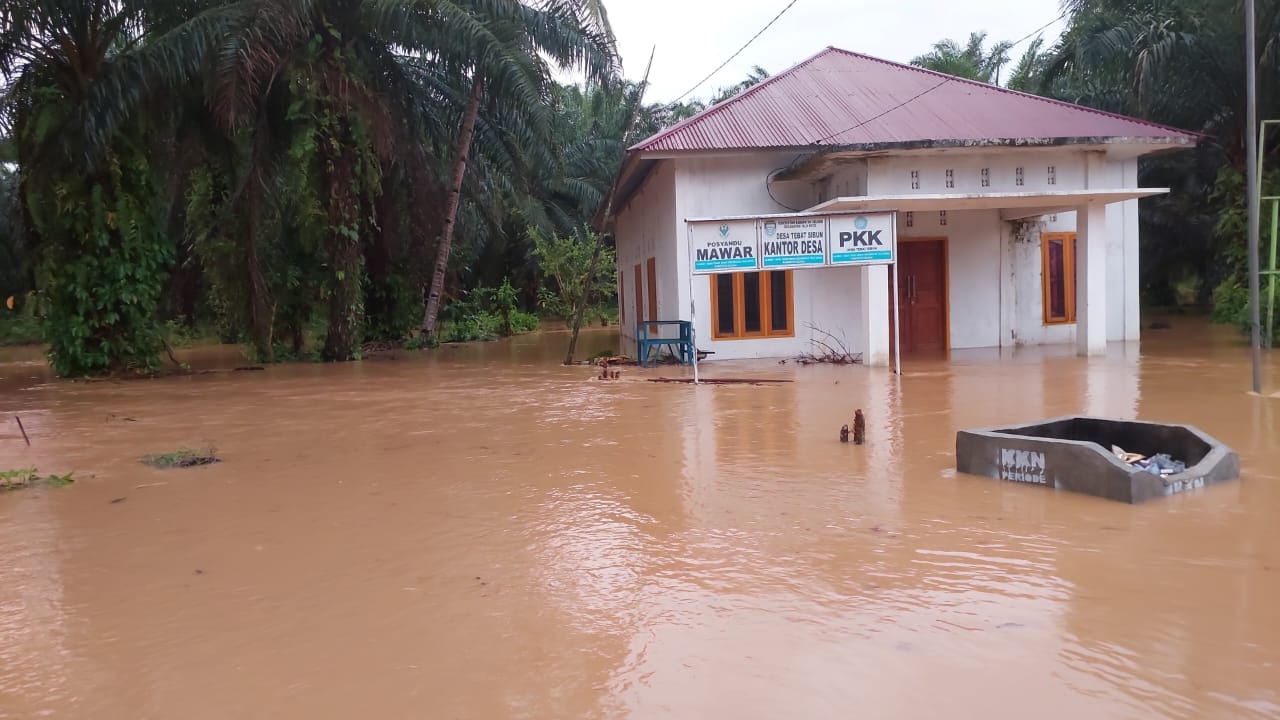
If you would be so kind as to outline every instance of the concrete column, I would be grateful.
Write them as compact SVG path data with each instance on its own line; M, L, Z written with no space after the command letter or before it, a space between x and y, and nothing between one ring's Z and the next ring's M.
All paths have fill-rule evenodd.
M1076 335L1078 355L1105 355L1107 342L1107 255L1106 206L1101 204L1089 204L1077 208L1076 293Z
M1123 203L1124 247L1124 339L1131 342L1140 340L1141 330L1140 305L1140 267L1139 250L1140 244L1139 201L1131 200ZM1123 167L1124 188L1137 188L1137 159L1125 160Z
M882 265L859 267L861 290L860 309L863 332L862 345L865 349L863 360L866 366L888 366L890 358L891 316L889 267Z

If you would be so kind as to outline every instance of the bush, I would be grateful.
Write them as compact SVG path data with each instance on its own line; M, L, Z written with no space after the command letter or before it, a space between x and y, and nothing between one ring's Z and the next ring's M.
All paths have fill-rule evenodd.
M1213 293L1213 309L1211 315L1211 319L1214 323L1239 325L1246 332L1249 328L1249 316L1248 289L1234 276L1225 280L1216 287Z
M503 284L497 288L478 287L470 292L467 299L454 301L442 309L439 335L441 342L467 342L491 340L520 333L529 332L538 329L538 318L533 314L520 310L517 304L518 292L510 283L508 279L504 279Z

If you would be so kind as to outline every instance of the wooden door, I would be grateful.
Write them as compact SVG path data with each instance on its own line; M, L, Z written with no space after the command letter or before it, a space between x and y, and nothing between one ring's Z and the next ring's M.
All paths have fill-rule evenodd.
M948 348L948 325L949 319L947 293L946 245L944 239L900 241L898 248L899 296L901 320L900 332L903 353L926 352L945 352Z

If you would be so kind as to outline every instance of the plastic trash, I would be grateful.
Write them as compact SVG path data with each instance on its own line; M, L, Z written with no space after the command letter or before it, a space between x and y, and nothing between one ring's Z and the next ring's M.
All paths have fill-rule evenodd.
M1148 471L1163 476L1167 476L1183 472L1187 469L1184 462L1172 459L1170 455L1166 454L1157 454L1138 465Z

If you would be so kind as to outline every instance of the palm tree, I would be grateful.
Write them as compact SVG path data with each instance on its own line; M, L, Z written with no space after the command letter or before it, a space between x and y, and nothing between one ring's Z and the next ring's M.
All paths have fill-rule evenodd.
M538 51L566 64L581 64L594 73L607 74L614 64L607 42L585 32L576 6L558 1L531 8L516 0L241 0L230 41L223 44L215 74L215 109L229 127L252 128L262 144L263 126L276 154L288 152L288 164L311 168L290 192L311 196L322 213L323 250L328 262L329 329L322 356L335 361L357 356L361 318L362 239L374 232L373 208L389 166L398 160L393 148L420 145L438 149L449 127L459 127L440 247L446 266L468 158L481 110L515 105L531 116L545 111L541 93L546 72ZM457 90L465 83L468 90L459 119L439 107L457 107ZM443 281L443 266L438 264L432 295L436 311Z
M436 338L436 325L474 129L485 98L493 106L504 94L515 92L525 95L540 95L551 83L546 67L527 62L545 56L563 67L577 67L585 70L589 80L603 81L615 71L614 44L603 5L596 0L543 0L536 8L509 1L521 11L509 17L490 17L489 24L499 45L492 58L479 58L464 69L471 77L471 88L453 156L454 163L445 218L422 324L422 335L430 340ZM533 71L522 75L505 72L495 76L495 69L521 66ZM513 86L504 82L516 80Z
M173 249L162 231L164 209L161 174L150 158L173 115L160 98L184 85L198 69L222 19L213 12L182 22L210 4L193 0L175 3L153 0L9 0L0 7L0 134L13 139L20 168L20 223L29 247L50 270L48 329L53 365L60 374L92 374L154 367L162 344L155 311Z
M946 74L990 84L999 84L1000 69L1009 61L1008 52L1013 44L1008 42L998 42L989 49L984 49L987 37L986 32L973 32L963 47L956 40L946 39L936 42L930 51L911 60L910 64Z
M1048 60L1048 54L1044 49L1044 37L1036 37L1028 46L1026 50L1014 67L1007 83L1008 88L1023 92L1034 93L1039 89L1042 82Z
M770 73L758 65L753 66L745 79L735 84L725 88L721 88L713 97L710 104L715 105L725 101L750 88L770 78Z

